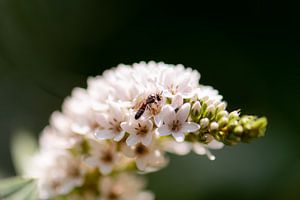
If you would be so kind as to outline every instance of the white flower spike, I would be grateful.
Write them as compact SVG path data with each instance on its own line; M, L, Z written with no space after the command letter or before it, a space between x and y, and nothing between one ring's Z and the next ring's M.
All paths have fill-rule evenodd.
M152 61L136 63L131 66L122 64L105 72L100 76L88 78L87 89L75 88L69 98L68 96L63 104L61 112L55 111L51 117L50 124L44 129L40 139L40 151L33 157L32 168L28 170L27 177L33 177L37 180L39 199L85 199L92 200L96 199L105 200L117 199L122 200L154 200L154 195L150 192L144 190L144 182L134 175L133 170L140 173L154 172L161 169L168 164L168 160L165 156L165 151L180 155L184 155L193 150L196 154L205 155L211 160L216 159L209 149L221 149L225 144L232 145L242 142L248 142L255 138L263 137L267 124L266 117L259 118L255 116L240 116L240 110L230 112L226 111L226 105L218 91L209 86L199 85L200 74L195 70L179 65L170 65L161 62L157 63Z

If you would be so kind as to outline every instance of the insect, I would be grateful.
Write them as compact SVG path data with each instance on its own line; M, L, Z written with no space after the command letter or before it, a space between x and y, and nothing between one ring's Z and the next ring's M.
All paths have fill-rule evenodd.
M140 118L144 113L146 109L148 109L153 113L151 114L155 114L159 107L159 103L161 102L162 98L162 93L152 93L143 101L138 105L138 110L135 115L135 118L136 120Z

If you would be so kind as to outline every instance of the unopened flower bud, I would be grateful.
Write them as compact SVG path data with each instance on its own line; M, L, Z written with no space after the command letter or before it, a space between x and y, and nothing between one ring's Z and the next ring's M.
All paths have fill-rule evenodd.
M219 112L218 113L216 117L217 120L221 119L223 117L227 117L228 116L228 112L224 110Z
M200 120L200 124L201 128L206 128L207 127L209 123L209 119L208 118L204 118Z
M243 127L240 125L239 125L235 127L233 131L234 131L234 133L238 134L236 135L241 135L243 132Z
M229 118L232 119L237 119L239 116L239 112L237 111L233 111L229 114Z
M205 135L201 135L199 138L199 141L205 144L208 144L209 143L214 139L212 135L208 134L203 134Z
M228 117L222 117L218 122L220 127L223 127L227 125L229 120Z
M226 103L224 102L222 102L218 104L217 107L218 110L225 110L226 106Z
M202 99L202 100L207 101L209 100L209 96L204 96Z
M228 126L233 128L237 126L238 125L238 121L234 120L233 120L229 122Z
M212 122L210 125L210 130L217 130L219 128L219 124L216 122Z
M213 105L209 105L207 108L207 112L210 113L211 113L215 110L215 106Z
M207 105L213 105L214 101L215 100L209 99L206 101Z
M197 101L193 104L192 109L192 114L196 116L197 115L199 115L201 107L201 105L199 101Z

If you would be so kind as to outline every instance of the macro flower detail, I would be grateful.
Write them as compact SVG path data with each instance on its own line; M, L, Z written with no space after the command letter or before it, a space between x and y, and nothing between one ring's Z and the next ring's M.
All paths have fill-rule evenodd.
M134 172L147 173L157 171L166 166L169 162L166 152L170 152L178 155L185 155L192 151L199 155L206 155L212 161L215 157L210 150L222 149L224 145L233 145L244 142L248 143L254 139L264 137L267 124L267 118L248 115L241 115L241 110L227 111L227 104L217 90L209 86L199 84L200 73L190 68L186 68L182 65L175 65L152 62L135 63L131 65L121 64L114 68L104 71L102 75L88 78L86 89L76 87L63 103L61 111L55 111L51 116L49 125L45 127L40 138L40 150L34 155L26 176L36 179L39 199L47 199L134 200L154 200L154 195L149 191L144 190L145 183L142 178L136 176Z
M125 120L125 116L123 112L121 107L117 104L111 104L109 108L110 108L110 115L107 113L100 113L97 118L97 122L99 123L102 128L98 128L95 132L95 136L96 138L101 140L106 139L112 139L117 142L118 142L124 137L125 133L125 132L121 127L121 123Z
M127 145L132 146L140 142L141 143L144 145L148 146L151 144L153 136L153 124L151 120L145 119L143 118L139 120L134 120L132 119L128 122L123 122L121 125L122 129L130 134L126 141Z
M166 161L162 152L162 151L156 148L155 145L146 146L140 143L136 145L129 147L126 145L123 146L122 151L126 156L130 158L134 158L136 161L136 165L139 170L143 171L147 169L150 171L154 170L156 168L160 168L166 165Z
M87 155L85 159L84 160L85 163L91 166L98 167L101 173L105 174L106 175L112 172L114 166L120 159L120 155L121 154L116 151L116 145L114 144L111 145L106 143L99 143L91 140L89 143L91 147L90 155Z
M196 132L199 128L200 130L200 125L193 122L188 122L186 121L189 115L190 111L190 105L189 103L185 103L179 108L177 112L174 108L168 105L163 108L162 113L164 124L160 127L157 130L158 135L162 136L166 136L171 134L177 142L183 142L185 137L185 133Z
M143 187L145 187L145 181L139 177L129 173L123 173L115 177L104 177L100 182L100 191L102 191L100 198L100 200L152 200L154 199L154 195L150 192L146 191L142 191Z

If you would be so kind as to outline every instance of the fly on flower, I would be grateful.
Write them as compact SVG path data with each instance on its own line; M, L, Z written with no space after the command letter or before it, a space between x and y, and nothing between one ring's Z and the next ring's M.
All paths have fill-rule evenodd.
M160 107L160 103L161 103L163 97L162 96L162 92L157 92L159 93L153 93L151 94L145 99L136 105L136 106L134 107L138 109L135 115L135 118L136 120L140 118L144 113L147 108L151 113L153 115L157 114L158 111Z

